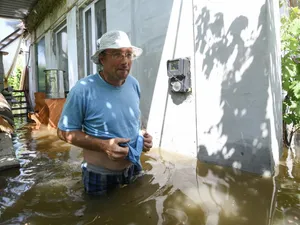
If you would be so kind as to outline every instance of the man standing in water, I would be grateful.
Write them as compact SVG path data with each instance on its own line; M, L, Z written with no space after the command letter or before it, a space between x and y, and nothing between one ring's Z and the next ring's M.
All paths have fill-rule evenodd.
M142 55L142 49L132 46L126 33L119 31L111 31L104 34L97 42L97 51L91 58L94 63L101 64L102 68L100 72L86 77L78 81L69 93L60 118L58 126L58 134L59 138L73 145L83 148L83 154L84 160L82 164L82 174L85 191L90 194L104 194L108 191L118 186L130 183L142 169L140 159L141 151L149 151L152 146L152 136L145 131L140 132L140 111L139 107L140 97L140 89L138 81L129 74L133 60Z

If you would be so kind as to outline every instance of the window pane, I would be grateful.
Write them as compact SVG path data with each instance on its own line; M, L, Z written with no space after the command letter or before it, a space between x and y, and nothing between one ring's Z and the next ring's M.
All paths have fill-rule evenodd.
M45 92L45 77L44 70L46 69L46 65L45 48L45 38L42 38L37 44L37 73L38 87L38 91L41 92Z
M106 31L106 13L105 4L105 0L99 0L95 5L96 22L97 26L96 39L99 39Z
M92 72L92 63L90 59L92 52L92 27L91 13L91 9L89 9L89 10L85 12L85 31L86 49L86 57L87 75L90 75Z
M58 69L65 71L64 75L65 87L66 90L64 91L68 91L69 87L68 86L68 51L67 47L68 47L67 31L67 27L64 27L63 29L58 32L57 33L57 55Z

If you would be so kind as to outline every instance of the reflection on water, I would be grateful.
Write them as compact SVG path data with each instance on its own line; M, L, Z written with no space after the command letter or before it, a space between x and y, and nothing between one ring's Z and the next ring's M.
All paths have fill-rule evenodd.
M134 183L119 189L104 197L87 196L82 189L80 164L82 159L81 150L58 140L55 129L50 131L45 127L38 131L32 130L29 124L17 129L14 144L18 158L21 162L21 168L0 172L0 224L7 224L123 224L133 225L144 224L163 224L177 225L184 224L197 225L206 224L227 225L238 224L265 225L300 224L299 195L300 165L295 158L295 153L286 150L276 178L264 178L217 166L209 165L177 155L155 150L141 157L146 174Z

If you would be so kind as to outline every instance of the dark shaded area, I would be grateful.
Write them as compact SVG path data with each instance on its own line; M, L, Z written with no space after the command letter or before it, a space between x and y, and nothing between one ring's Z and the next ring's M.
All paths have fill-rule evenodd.
M175 105L179 105L186 101L191 94L191 92L182 93L174 92L171 91L169 87L169 91L168 92L171 97L172 100ZM170 83L169 86L170 88Z

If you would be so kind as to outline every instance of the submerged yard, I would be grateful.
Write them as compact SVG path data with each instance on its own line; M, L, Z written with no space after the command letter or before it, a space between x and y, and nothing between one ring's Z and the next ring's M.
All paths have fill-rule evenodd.
M85 195L81 181L81 170L80 165L82 158L80 149L71 146L59 140L56 136L56 131L43 127L39 130L34 130L31 124L19 123L14 140L14 145L18 159L21 161L21 168L4 171L0 173L0 224L126 224L130 225L141 224L188 224L192 225L207 224L225 225L230 224L249 224L266 225L300 224L300 204L299 200L300 192L300 164L296 159L291 157L291 151L286 150L279 168L278 176L271 178L264 178L222 167L205 164L195 160L155 149L141 158L145 171L145 175L132 184L120 188L104 197L93 197Z

